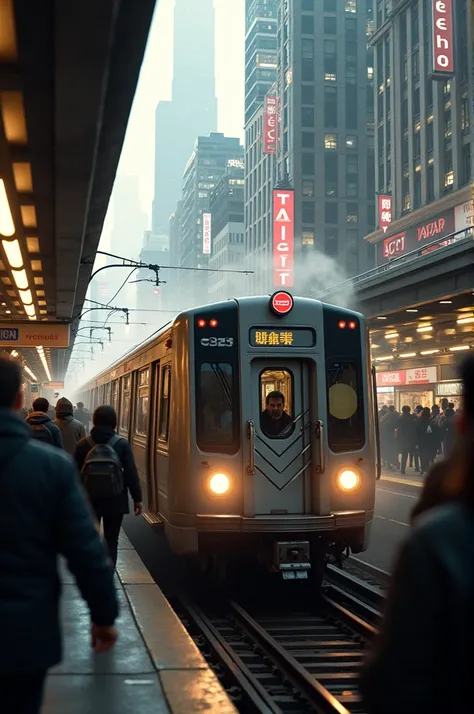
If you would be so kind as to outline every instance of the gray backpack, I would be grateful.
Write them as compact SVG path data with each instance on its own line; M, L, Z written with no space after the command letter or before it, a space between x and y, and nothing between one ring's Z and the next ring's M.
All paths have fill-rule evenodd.
M123 468L118 455L113 447L121 440L121 436L115 435L105 444L96 444L90 435L86 438L91 446L91 448L86 457L81 472L83 485L91 500L113 499L121 495L124 489L124 477Z

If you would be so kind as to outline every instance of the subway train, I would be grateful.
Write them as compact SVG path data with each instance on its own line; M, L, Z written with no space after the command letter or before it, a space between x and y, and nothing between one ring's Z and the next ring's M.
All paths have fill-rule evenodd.
M229 569L253 563L281 574L284 579L320 583L327 560L366 550L374 511L375 489L379 459L374 377L371 367L367 324L362 314L281 291L271 296L238 298L184 311L140 345L78 390L77 397L90 409L105 403L115 406L118 414L118 433L131 442L146 499L144 516L150 524L162 527L173 552L190 558L201 570L226 578Z

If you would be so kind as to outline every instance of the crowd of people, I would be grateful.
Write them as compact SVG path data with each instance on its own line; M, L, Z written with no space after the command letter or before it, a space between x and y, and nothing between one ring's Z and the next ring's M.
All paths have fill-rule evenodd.
M0 630L2 634L2 647L0 653L0 711L5 714L38 714L41 710L45 680L49 669L60 662L62 654L59 611L60 585L58 574L58 556L64 557L90 610L91 620L91 645L96 652L108 651L114 644L118 635L114 624L118 615L118 603L113 577L117 556L118 539L123 517L129 510L128 493L133 498L135 515L142 513L142 497L138 475L129 441L116 434L117 420L115 409L106 405L97 408L92 417L92 428L89 434L90 415L80 402L75 409L68 399L59 399L54 410L45 398L38 397L28 411L23 404L21 367L10 357L0 357ZM100 533L100 522L103 526L104 542Z
M136 515L142 511L140 486L130 444L116 433L117 417L112 406L102 405L94 411L90 435L83 405L74 408L66 398L58 401L54 416L46 399L36 399L29 414L22 409L21 368L12 358L0 357L0 629L3 638L0 653L0 710L6 714L39 714L47 671L61 660L58 555L64 556L90 609L92 646L97 653L109 650L117 640L118 603L113 578L119 531L131 494ZM386 463L394 467L401 453L403 471L411 454L416 469L417 450L422 471L428 470L422 495L412 514L412 528L395 564L384 620L359 680L365 710L370 714L464 714L473 711L469 684L473 661L474 545L474 357L469 357L462 366L463 398L462 409L455 413L451 404L441 404L440 410L424 408L413 416L406 407L400 416L389 406L381 417L381 426L387 425L384 454ZM103 521L106 546L100 537L99 521ZM445 458L433 463L441 448Z
M410 406L406 405L402 407L402 413L397 412L394 405L383 405L378 414L381 446L382 465L389 469L400 469L401 474L405 474L407 465L421 475L425 474L439 456L448 457L452 450L455 442L454 418L456 413L454 403L443 398L439 406L425 407L418 405L412 414Z

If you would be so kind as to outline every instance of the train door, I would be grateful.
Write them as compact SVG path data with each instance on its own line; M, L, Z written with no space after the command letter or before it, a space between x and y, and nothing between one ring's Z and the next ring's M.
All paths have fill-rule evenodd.
M310 391L308 366L300 360L267 360L254 360L251 367L254 470L253 487L254 515L272 515L303 514L310 511L311 418L316 419L316 415L310 415Z
M154 372L152 381L153 387L152 426L151 436L149 448L152 460L152 467L148 473L148 490L149 510L157 513L159 509L158 500L158 464L159 460L157 451L159 431L158 432L159 410L160 367L160 362L154 364L153 368Z

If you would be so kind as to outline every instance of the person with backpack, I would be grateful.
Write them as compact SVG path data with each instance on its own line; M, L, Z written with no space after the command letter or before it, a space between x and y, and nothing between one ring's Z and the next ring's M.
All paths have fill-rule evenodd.
M40 397L33 402L33 411L28 416L25 421L30 426L33 431L33 437L44 443L63 449L63 443L60 429L52 421L48 413L50 407L47 399Z
M78 442L74 456L81 474L82 483L97 517L98 523L103 522L104 537L108 546L110 556L115 567L117 561L118 539L124 515L129 513L128 491L134 502L134 512L137 517L143 510L141 488L133 454L129 442L116 434L117 418L114 408L106 404L96 408L93 417L93 427L90 435Z
M53 423L59 427L62 437L65 451L73 455L78 442L86 436L84 425L78 420L73 417L73 405L67 398L60 398L56 405L56 417Z

